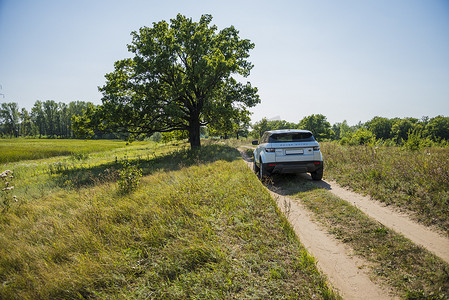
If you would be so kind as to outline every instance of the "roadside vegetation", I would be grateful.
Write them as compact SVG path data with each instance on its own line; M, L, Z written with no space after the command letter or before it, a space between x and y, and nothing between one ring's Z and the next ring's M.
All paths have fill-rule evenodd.
M273 175L272 180L265 183L271 190L291 196L301 201L313 214L316 221L322 223L332 235L352 248L354 253L369 262L366 266L374 280L391 287L403 299L446 299L449 295L449 265L428 251L369 217L354 206L312 183L304 177L291 175ZM448 213L447 179L449 148L431 148L421 151L413 151L398 147L348 146L328 142L320 144L325 160L325 177L334 179L341 184L349 186L359 192L375 195L386 203L405 209L414 211L417 218L428 224L436 225L448 233L447 219ZM245 155L252 157L253 149L245 149ZM425 195L423 201L417 197Z
M332 235L352 248L354 254L363 258L368 262L366 267L374 280L392 287L398 295L405 299L446 299L449 295L449 265L423 248L416 245L401 235L394 232L371 218L349 203L335 196L304 178L299 176L284 176L274 176L271 187L280 192L300 199L313 214L316 221L322 223Z
M239 151L223 144L208 144L194 151L185 145L146 143L94 153L81 157L69 156L0 165L14 174L14 193L18 200L0 215L0 299L123 299L162 298L172 299L199 298L215 299L230 298L270 298L333 299L338 297L326 286L325 279L317 270L313 259L300 244L292 229L267 192L260 188L260 183L240 158ZM136 175L136 180L124 181L126 171ZM119 183L132 185L131 189L122 189Z
M449 236L449 148L432 147L414 151L398 147L377 147L364 145L356 146L343 146L336 143L321 143L321 149L325 158L325 178L336 180L342 186L347 186L358 192L370 195L388 205L393 205L408 210L414 218L429 226L436 226Z

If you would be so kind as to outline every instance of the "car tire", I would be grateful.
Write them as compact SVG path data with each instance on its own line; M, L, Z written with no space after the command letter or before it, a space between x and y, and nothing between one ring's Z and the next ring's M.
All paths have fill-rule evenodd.
M260 179L263 179L271 175L270 174L270 173L266 171L264 167L263 168L263 163L262 159L260 159L259 176Z
M322 180L323 174L323 168L321 168L313 172L311 172L311 176L314 181L318 181Z
M254 161L253 164L253 170L255 174L259 175L259 168L256 163L256 161Z

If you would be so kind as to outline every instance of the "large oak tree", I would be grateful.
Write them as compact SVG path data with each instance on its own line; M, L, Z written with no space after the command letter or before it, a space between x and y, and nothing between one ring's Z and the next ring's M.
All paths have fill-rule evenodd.
M198 22L179 14L168 23L164 21L153 23L153 27L143 27L137 32L132 32L132 44L128 45L128 49L135 57L117 61L113 72L106 75L106 84L99 89L103 93L102 104L76 120L79 129L93 128L108 129L112 131L121 131L136 135L158 132L185 131L189 132L189 140L192 147L200 147L200 126L221 124L233 121L229 116L243 112L260 102L257 89L248 82L243 84L234 79L235 75L247 77L254 66L248 61L249 51L255 47L249 40L239 38L239 32L232 26L219 31L216 26L211 25L212 15L203 15Z

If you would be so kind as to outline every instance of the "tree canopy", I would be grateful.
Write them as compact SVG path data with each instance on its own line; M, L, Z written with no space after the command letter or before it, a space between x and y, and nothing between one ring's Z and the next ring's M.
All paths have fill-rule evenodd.
M8 135L17 137L19 134L19 128L18 124L19 122L19 111L18 104L16 103L1 103L0 108L0 124L3 124L3 131Z
M376 116L376 117L365 123L365 126L374 134L377 139L384 139L384 140L388 139L392 137L392 125L393 127L395 121L394 119L390 119L383 117Z
M327 139L332 138L333 134L330 123L328 122L326 117L324 115L320 114L312 114L312 115L305 117L299 122L298 127L298 128L303 129L310 130L317 139Z
M187 130L191 147L200 147L200 127L215 124L220 128L229 127L234 116L245 115L248 107L255 106L260 100L255 87L248 82L244 84L237 81L232 75L248 76L253 66L247 59L250 51L255 45L248 40L239 38L239 32L232 26L219 31L216 26L211 25L212 15L203 15L198 22L179 14L169 24L165 21L153 23L153 27L143 27L137 32L132 32L132 44L128 45L128 49L135 57L117 61L113 72L106 75L106 84L99 89L103 94L102 105L75 119L76 125L81 133L90 128L127 132L134 135Z

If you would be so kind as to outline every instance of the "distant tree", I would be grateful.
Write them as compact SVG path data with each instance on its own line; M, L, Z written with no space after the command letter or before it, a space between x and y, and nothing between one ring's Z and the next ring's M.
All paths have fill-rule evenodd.
M233 132L238 140L241 137L247 137L249 134L250 121L251 121L249 112L245 110L243 110L234 118L233 119Z
M397 143L401 144L405 141L407 141L409 133L414 129L414 124L416 124L418 120L413 118L403 118L405 119L400 119L395 122L392 126L392 131L393 137L396 141Z
M47 131L46 129L46 125L44 113L42 105L42 101L38 100L37 100L31 110L31 119L33 123L37 130L37 134L41 137L42 135L46 135Z
M19 120L20 122L19 109L18 104L13 102L9 103L1 103L0 108L0 124L2 124L3 129L3 133L8 136L18 137L19 133Z
M59 137L65 138L69 137L69 129L71 117L69 114L68 106L66 103L60 102L58 103L57 104L57 110L56 123L57 121L56 128L56 135Z
M373 133L367 129L363 127L361 127L352 135L350 139L346 139L344 140L349 140L349 144L352 145L361 145L373 143L375 141L375 137Z
M338 140L342 137L340 137L341 127L342 123L338 122L334 124L333 124L331 128L334 134L333 133L332 139L334 140Z
M348 136L352 134L355 130L349 126L346 120L342 121L344 122L339 123L335 123L332 127L333 135L333 139L338 140Z
M382 117L377 116L365 123L365 125L374 135L377 139L384 139L382 140L390 139L392 136L392 127L394 122L395 121L384 117Z
M236 112L231 119L232 124L232 128L231 130L233 138L234 136L238 139L243 136L243 137L247 137L249 133L250 121L251 121L250 116L250 112L246 110L243 110Z
M424 127L429 123L430 119L428 116L423 116L420 121L422 125L423 123Z
M297 124L285 121L286 120L276 120L272 121L269 121L269 122L271 129L269 130L273 130L290 129L295 129L297 126Z
M84 117L75 119L77 128L83 133L88 128L98 128L108 130L125 132L135 135L159 132L188 131L191 147L200 147L200 127L213 124L225 116L229 116L229 111L239 111L247 107L251 107L260 102L256 89L249 82L245 84L239 83L231 76L237 74L247 78L253 65L247 61L248 53L254 46L250 41L239 37L236 29L232 26L217 32L217 26L211 26L212 16L204 14L197 23L180 14L168 24L164 21L153 23L153 27L143 27L137 32L132 32L133 40L128 47L135 57L115 62L115 71L106 75L106 84L99 89L103 94L102 105Z
M33 135L33 126L30 115L26 109L24 108L22 108L20 114L21 123L20 124L20 135L23 136L29 136Z
M157 132L153 134L150 138L150 140L156 142L156 143L160 143L162 140L162 134L159 132Z
M332 138L333 134L330 123L328 122L326 117L324 115L320 114L315 114L305 117L299 122L298 127L300 129L310 130L314 135L317 139L321 140L322 139L328 139Z
M253 130L252 131L252 136L257 139L258 139L262 136L265 131L271 130L271 128L269 122L267 118L263 118L263 119L257 122L252 125Z
M83 115L83 111L88 109L87 108L90 106L94 106L91 102L79 101L73 101L68 104L67 118L68 117L69 118L67 121L68 132L68 137L72 138L75 137L73 130L72 117L75 116L79 116Z
M58 119L58 104L53 100L48 100L44 102L43 101L42 106L46 131L46 135L53 137L57 136L58 130L57 132L59 120Z
M430 119L424 131L425 131L426 136L430 137L433 141L435 141L440 142L438 141L444 140L449 141L449 117L440 116Z

